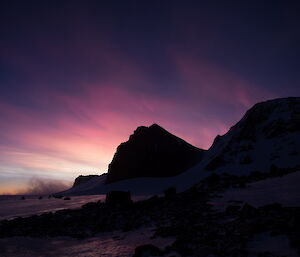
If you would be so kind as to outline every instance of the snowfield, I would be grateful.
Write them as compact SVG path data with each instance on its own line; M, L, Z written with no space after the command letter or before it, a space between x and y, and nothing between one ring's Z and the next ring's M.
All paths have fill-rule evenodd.
M299 188L300 182L300 171L283 176L284 177L269 178L269 179L248 184L245 188L235 188L227 190L220 198L214 198L212 202L216 207L218 209L223 210L229 205L233 203L229 201L241 201L257 207L264 205L275 203L279 203L283 206L300 206L300 192Z
M89 196L79 196L73 197L69 200L57 199L53 197L49 198L47 196L39 200L37 196L25 196L27 200L21 200L21 196L0 196L0 220L5 219L11 219L17 217L25 217L33 215L40 214L48 212L52 212L64 209L76 209L89 202L95 202L106 199L104 195L93 195Z

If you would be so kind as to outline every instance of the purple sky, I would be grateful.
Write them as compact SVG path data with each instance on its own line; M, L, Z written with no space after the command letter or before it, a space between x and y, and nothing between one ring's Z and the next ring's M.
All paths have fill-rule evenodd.
M210 1L206 4L200 3L204 1L27 1L2 1L0 5L0 160L0 193L14 193L23 188L31 178L55 179L63 181L72 181L78 174L105 173L117 146L127 139L137 126L157 123L176 135L201 148L209 148L215 136L224 133L241 118L247 109L257 102L277 97L299 96L300 62L299 4L295 1L273 1L266 5L260 1L238 2Z

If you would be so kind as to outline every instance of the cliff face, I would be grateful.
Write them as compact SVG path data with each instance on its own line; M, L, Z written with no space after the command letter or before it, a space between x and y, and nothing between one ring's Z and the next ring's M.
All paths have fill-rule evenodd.
M204 150L195 147L168 132L164 129L156 124L154 124L149 127L138 127L130 137L128 141L119 145L112 161L109 166L106 183L110 183L131 178L144 177L168 177L177 175L185 171L199 162L203 156Z
M73 187L78 186L78 185L86 182L90 180L101 176L99 175L89 175L83 176L85 175L81 175L77 177L74 182Z

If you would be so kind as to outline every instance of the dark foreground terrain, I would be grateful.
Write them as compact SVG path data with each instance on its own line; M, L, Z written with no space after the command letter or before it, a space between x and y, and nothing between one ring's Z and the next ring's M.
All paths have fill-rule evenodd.
M138 228L154 226L155 230L153 237L174 237L175 241L170 245L162 249L152 245L137 246L134 256L149 256L144 254L148 253L152 256L167 256L171 253L175 253L181 256L238 256L242 257L250 256L247 245L255 237L264 233L268 233L272 236L284 235L288 238L289 244L300 256L300 207L284 207L277 203L258 207L258 208L239 201L232 201L224 211L217 211L209 202L213 197L217 197L222 192L228 188L245 188L248 183L273 177L277 177L299 170L299 168L282 170L272 167L269 173L256 172L248 176L239 177L226 174L218 175L214 174L185 192L179 193L173 188L166 190L164 197L153 197L145 201L133 202L123 196L115 198L108 203L89 203L76 210L65 210L33 216L26 218L17 218L11 221L5 220L0 222L0 237L5 238L19 236L26 236L38 238L65 236L81 239L94 237L100 232L106 232L120 230L127 232ZM255 256L279 256L261 250Z

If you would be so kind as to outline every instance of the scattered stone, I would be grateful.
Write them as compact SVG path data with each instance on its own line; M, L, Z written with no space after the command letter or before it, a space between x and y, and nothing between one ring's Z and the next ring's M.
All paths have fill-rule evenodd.
M106 194L106 198L105 203L111 205L127 205L132 203L131 194L130 192L120 191L112 191Z
M241 217L246 218L250 218L254 217L257 213L257 209L254 207L246 203L241 209L240 213L239 213Z
M135 251L133 257L145 257L158 256L162 256L163 254L161 250L157 247L151 244L147 244L145 245L139 246L135 248Z
M228 214L234 214L238 212L241 208L241 206L239 205L228 205L226 208L225 212Z
M248 155L244 157L240 162L240 164L246 165L252 163L253 162L252 158Z
M164 191L164 193L165 197L169 199L175 197L176 195L176 189L175 187L171 187L167 189Z
M61 199L63 198L63 195L53 195L54 198Z
M210 171L212 171L225 165L226 163L224 159L223 155L219 155L221 156L218 156L214 158L207 164L205 168Z
M243 201L237 200L230 200L227 202L231 203L238 204L243 204Z

